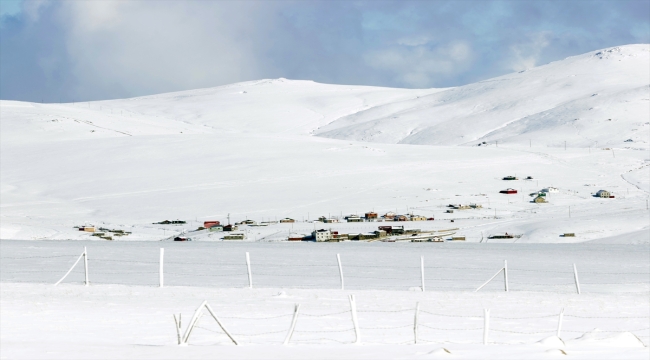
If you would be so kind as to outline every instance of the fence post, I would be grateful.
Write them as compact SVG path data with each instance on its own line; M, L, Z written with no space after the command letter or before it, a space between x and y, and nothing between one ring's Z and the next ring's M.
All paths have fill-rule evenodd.
M563 316L564 308L562 308L559 315L558 322L557 330L556 335L559 339L561 335L561 331Z
M508 284L508 275L507 260L504 260L504 283L505 291L507 292L509 291Z
M425 290L425 285L424 268L424 258L425 257L421 256L421 262L420 266L421 270L421 286L423 293Z
M502 268L494 275L488 280L484 283L478 288L474 291L477 292L491 281L498 275L499 275L500 271L501 272L505 270Z
M85 286L88 286L89 284L88 264L88 261L87 250L85 246L84 248L84 264L85 282Z
M359 329L357 315L356 308L356 304L355 300L354 295L349 295L350 306L351 308L352 319L356 337L355 344L360 344L361 342L360 330Z
M483 344L486 345L488 344L489 326L489 316L490 310L488 309L484 309L484 327L483 340Z
M159 265L159 286L161 289L164 285L164 271L163 273L164 248L160 248Z
M235 345L239 345L235 339L233 337L227 330L225 327L218 318L209 305L206 300L205 305L205 307L217 323L219 326L230 339Z
M576 264L574 262L573 266L574 274L574 279L576 287L577 293L577 294L581 294L580 286L579 281Z
M249 252L246 252L246 261L248 274L249 288L251 289L253 288L252 277L250 262L250 259Z
M173 318L174 318L177 335L177 339L178 345L181 345L181 336L180 332L181 330L180 313L178 320L175 314L173 314Z
M295 327L297 320L299 312L300 304L295 304L294 311L290 328L284 341L283 345L288 345L294 332Z
M341 285L341 290L344 290L344 277L343 273L341 260L340 258L340 254L337 254L337 260L339 269Z
M64 280L84 256L85 252L80 255L72 266L68 271L58 282L53 285L56 286Z
M198 320L199 316L201 315L201 311L204 306L207 302L208 301L204 301L196 310L193 316L189 322L188 327L183 335L181 340L182 344L180 345L186 345L193 328Z
M414 343L417 344L418 342L418 316L420 303L418 301L416 304L414 320Z

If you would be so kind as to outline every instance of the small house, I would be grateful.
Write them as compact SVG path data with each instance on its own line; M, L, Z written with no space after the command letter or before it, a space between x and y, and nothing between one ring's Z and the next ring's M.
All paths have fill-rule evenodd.
M600 190L596 193L596 197L605 198L611 198L613 197L609 191L605 190Z
M517 190L515 189L509 188L505 190L501 190L500 193L505 194L517 194Z
M565 233L561 236L564 237L575 237L575 233Z
M377 238L382 238L387 236L388 235L387 231L383 230L378 230L374 231L374 235L375 234Z
M223 227L223 231L234 231L238 229L238 226L236 225L229 224L224 226Z
M404 234L405 232L404 226L392 226L391 229L391 234L393 235L397 235Z
M524 179L528 180L532 180L534 178L532 176L528 176Z
M191 241L191 238L185 237L176 237L175 236L174 241Z
M405 215L395 215L393 219L395 221L407 221L409 220L407 216Z
M207 229L211 232L222 232L224 227L220 225L215 225L210 227Z
M518 180L518 178L514 176L506 176L502 179L504 180L508 180L509 181L514 180Z
M209 229L214 226L219 225L220 225L220 222L218 221L204 221L204 225L202 226L206 229Z
M279 221L281 223L295 223L295 220L290 218L284 218Z
M318 242L329 241L332 237L331 231L329 230L324 229L320 229L312 232L312 236L314 240Z
M410 221L426 221L427 219L426 217L419 215L412 215L411 214Z
M83 229L83 231L88 232L94 232L96 231L94 226L84 226Z
M288 241L300 241L309 240L312 238L309 236L307 236L303 234L290 234L288 238Z
M245 233L232 233L225 235L223 239L226 240L244 240L246 236L245 237Z
M364 219L356 215L349 215L351 216L346 216L345 218L347 222L363 222L364 220Z
M450 239L453 241L466 241L466 237L464 236L454 236Z
M253 220L245 219L247 220L244 220L238 223L238 224L243 225L254 225L257 223Z
M541 190L541 192L548 193L558 193L559 191L559 189L554 187L549 187Z
M365 214L365 219L371 221L373 221L377 219L378 218L378 214L374 212L368 212L366 213Z
M379 231L383 231L387 233L387 235L393 234L392 233L392 226L379 226L378 229Z
M535 203L547 203L546 199L544 199L546 198L540 195L539 195L532 201Z
M386 214L382 216L384 219L388 220L392 220L394 219L396 214L392 212L387 212Z

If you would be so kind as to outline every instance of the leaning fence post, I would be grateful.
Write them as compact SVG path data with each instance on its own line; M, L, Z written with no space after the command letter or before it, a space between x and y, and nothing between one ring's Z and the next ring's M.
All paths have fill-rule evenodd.
M159 267L159 287L161 287L161 289L164 285L163 265L164 253L164 248L160 248Z
M574 279L576 287L577 293L580 294L581 294L580 286L579 281L577 269L575 262L573 265L574 275Z
M349 295L349 299L350 303L352 318L355 334L356 337L355 344L359 344L361 343L361 339L356 310L356 304L355 300L354 295Z
M204 306L207 302L208 301L204 301L196 310L191 320L189 321L188 326L181 340L182 340L182 344L180 345L186 345L192 330L196 323L199 317Z
M218 318L209 305L206 301L204 306L217 323L222 330L230 339L235 345L239 345L238 343L228 331Z
M340 254L337 254L337 259L339 270L341 286L341 290L344 290L344 277L343 273L341 260L340 258Z
M180 335L181 328L180 317L180 313L178 320L175 314L173 314L174 321L177 334L177 339L178 345L181 345L181 333Z
M246 252L246 261L248 274L249 288L251 289L253 288L252 277L250 262L250 259L249 252Z
M487 345L488 341L489 329L489 316L490 310L488 309L484 309L484 324L483 343L485 345Z
M53 285L56 286L64 280L84 256L85 252L79 256L79 257L68 271L58 282Z
M88 286L89 284L88 262L87 250L85 246L84 249L84 264L85 282L85 286Z
M291 326L290 327L286 337L285 338L283 345L288 345L294 332L295 327L297 320L299 312L300 304L295 304L293 317L292 318Z
M504 260L504 283L505 291L507 292L509 291L508 286L508 275L507 260Z
M421 262L420 266L421 270L421 286L423 293L425 290L425 285L424 268L424 258L425 257L421 256Z
M494 275L488 280L476 289L475 292L477 292L482 288L485 286L497 276L502 271L504 271L504 269L502 268Z
M559 339L561 335L561 329L562 325L564 308L562 308L559 315L558 322L557 330L556 335Z
M420 304L418 301L416 304L414 319L414 343L417 344L418 342L418 320L419 308Z

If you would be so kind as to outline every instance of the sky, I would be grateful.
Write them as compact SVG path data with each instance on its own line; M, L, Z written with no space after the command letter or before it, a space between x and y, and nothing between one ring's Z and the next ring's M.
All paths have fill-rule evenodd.
M581 1L461 1L278 1L264 0L252 1L166 0L152 1L122 0L83 1L0 0L0 99L42 102L64 102L122 98L223 85L231 83L267 78L307 79L325 83L414 88L448 87L461 85L529 68L602 48L635 43L650 43L650 0Z

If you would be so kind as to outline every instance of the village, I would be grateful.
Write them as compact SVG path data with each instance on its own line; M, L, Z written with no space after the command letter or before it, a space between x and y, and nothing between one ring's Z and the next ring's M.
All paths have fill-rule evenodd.
M345 216L320 216L315 220L299 221L293 218L286 217L279 220L258 221L247 219L238 222L223 224L217 220L207 220L195 230L185 232L173 237L173 241L191 241L196 236L201 236L207 234L211 237L216 234L223 241L234 240L256 240L250 238L248 229L267 227L280 224L310 223L314 228L310 231L293 231L293 226L282 240L292 242L308 241L319 242L361 241L370 242L424 242L441 243L447 241L466 241L466 236L462 234L461 228L455 227L440 229L431 229L431 226L416 226L420 222L428 223L435 221L434 217L421 215L413 213L400 214L390 211L382 215L374 211L368 211L362 215L352 214ZM547 187L528 194L531 199L529 203L540 204L548 204L550 194L559 193L559 189L555 187ZM482 204L468 203L466 204L447 204L444 214L452 214L456 211L473 210L483 210ZM517 239L524 235L505 232L482 235L479 242L487 241L491 239ZM366 226L364 231L352 231L340 225L356 223L378 223L375 229L371 229ZM597 198L616 198L611 192L606 190L599 190L591 196ZM508 188L498 192L502 194L509 195L520 193L516 189ZM562 238L575 237L575 232L564 232L557 235ZM183 224L186 222L178 220L172 221L166 220L159 224ZM508 181L520 180L514 176L506 176L501 180ZM531 175L523 180L532 180ZM388 224L390 223L402 223L407 225ZM441 221L455 222L455 219Z
M299 220L289 217L274 220L268 219L257 221L249 218L231 223L229 214L225 223L215 219L203 220L193 231L184 227L191 224L184 220L164 220L152 224L169 226L170 235L161 239L167 241L220 240L224 241L239 240L256 241L261 240L276 241L301 242L305 241L320 242L362 241L367 242L422 242L441 243L447 241L466 241L467 237L458 223L445 225L442 223L453 223L459 219L449 218L460 212L484 210L483 204L473 203L449 203L442 212L443 217L438 220L431 214L427 216L418 214L413 211L401 214L391 211L381 214L373 211L357 214L334 216L330 214L313 220L303 218ZM87 224L74 227L99 239L114 240L129 236L132 232L120 229L115 229ZM528 194L530 204L549 204L551 195L561 193L557 187L549 186ZM515 240L525 235L511 232L498 232L485 234L481 233L479 242L487 241L491 239L510 239ZM612 192L602 189L590 195L594 198L605 199L615 198ZM514 188L507 188L497 192L501 195L512 195L521 194L521 200L525 199L524 194ZM564 238L575 237L575 232L560 232L557 236ZM506 176L500 179L505 182L513 182L521 179L515 176ZM533 180L532 175L521 180L529 182ZM471 216L484 218L491 217L483 212L483 215ZM497 219L496 209L493 218ZM174 230L178 225L183 228ZM270 228L265 232L261 230L265 228ZM435 221L436 226L430 225ZM354 228L355 224L362 225Z

